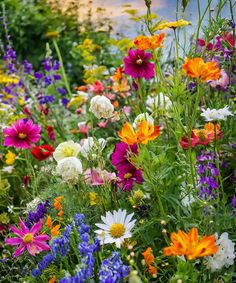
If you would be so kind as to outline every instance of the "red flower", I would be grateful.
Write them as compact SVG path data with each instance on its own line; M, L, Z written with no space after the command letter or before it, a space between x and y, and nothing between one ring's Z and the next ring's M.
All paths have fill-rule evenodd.
M40 161L47 159L54 151L54 148L52 146L45 144L46 145L36 146L35 146L31 152L34 157Z

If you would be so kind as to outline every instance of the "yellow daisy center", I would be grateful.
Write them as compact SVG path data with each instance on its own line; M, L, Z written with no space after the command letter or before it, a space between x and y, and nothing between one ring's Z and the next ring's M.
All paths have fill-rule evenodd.
M28 243L27 244L32 242L33 240L33 235L31 233L27 233L24 237L23 239L24 243Z
M126 173L124 176L125 179L128 179L132 177L132 174L130 173Z
M113 238L119 238L124 235L125 231L126 230L124 225L120 223L114 223L110 228L110 233Z
M69 147L68 147L64 149L63 148L63 153L65 157L70 157L74 155L74 149Z
M142 59L138 58L140 59L136 60L136 62L139 66L140 65L143 63Z
M20 139L25 139L26 138L26 134L22 133L19 133L18 136Z

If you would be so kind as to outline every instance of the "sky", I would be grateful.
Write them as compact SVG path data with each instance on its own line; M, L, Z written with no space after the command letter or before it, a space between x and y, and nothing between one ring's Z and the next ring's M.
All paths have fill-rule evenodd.
M130 36L135 35L137 27L135 23L129 20L129 16L123 12L125 8L121 5L129 4L135 9L139 9L139 15L146 13L146 8L143 0L93 0L93 8L95 11L97 7L104 7L107 11L106 13L114 22L115 31L122 31L125 35ZM172 21L176 20L176 6L177 0L152 0L152 12L157 14L160 18ZM192 22L192 28L194 29L196 25L197 21L197 0L190 0L185 13L186 19ZM216 6L219 0L212 0L211 8L216 11ZM208 0L201 0L201 6L202 10L207 6ZM229 7L226 6L223 13L225 17L229 17ZM82 2L87 0L81 0ZM181 0L178 1L181 2Z

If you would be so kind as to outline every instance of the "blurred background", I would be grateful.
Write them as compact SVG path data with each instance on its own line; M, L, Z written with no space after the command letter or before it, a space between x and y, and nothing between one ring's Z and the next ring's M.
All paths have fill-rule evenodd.
M108 68L122 63L122 57L132 45L132 41L136 35L142 33L143 29L142 21L138 17L146 13L145 0L118 0L114 1L110 0L53 0L0 0L1 9L6 16L8 21L7 25L8 33L10 34L13 47L17 54L18 60L22 61L26 59L31 62L36 69L40 69L41 64L46 52L46 43L51 41L51 39L57 37L58 42L65 65L66 70L70 75L71 81L77 84L82 83L82 79L85 70L85 66L97 66L104 65ZM160 19L164 19L172 21L182 17L181 12L179 8L183 1L179 0L152 0L152 13L158 15ZM189 35L196 28L197 0L189 0L185 12L185 18L192 22L192 26L188 28ZM212 15L214 16L217 0L212 0L211 4L212 8ZM226 4L223 13L226 18L229 16L229 9ZM209 1L205 0L201 2L201 9L204 9ZM0 31L2 40L6 32L3 26ZM168 48L172 43L168 41L168 32L165 44ZM53 44L49 45L53 50Z

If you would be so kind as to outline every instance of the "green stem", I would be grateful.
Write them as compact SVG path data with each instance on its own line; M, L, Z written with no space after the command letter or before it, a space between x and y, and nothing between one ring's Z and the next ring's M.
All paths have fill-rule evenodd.
M58 46L56 39L53 39L54 48L55 48L59 61L61 66L62 74L65 85L66 88L71 99L72 96L72 93L69 85L65 71L65 70L62 58L59 47Z

